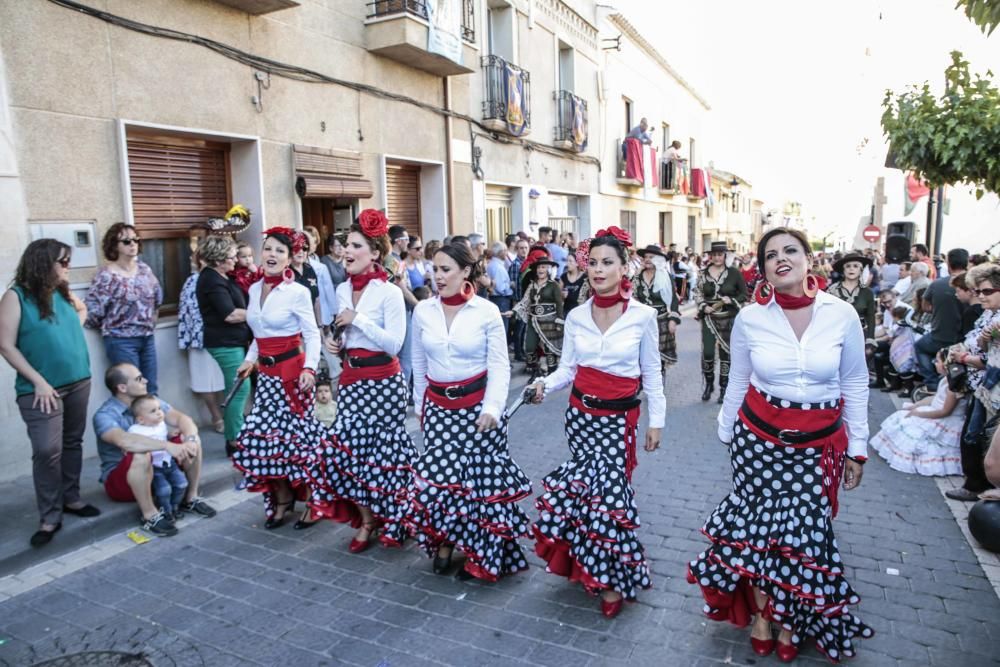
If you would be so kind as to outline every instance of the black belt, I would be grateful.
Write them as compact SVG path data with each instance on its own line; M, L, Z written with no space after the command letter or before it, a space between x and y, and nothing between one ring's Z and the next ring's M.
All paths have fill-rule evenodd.
M428 388L431 392L445 397L451 400L455 400L462 397L475 393L486 388L487 384L487 376L482 377L466 385L456 385L442 386L429 383Z
M618 411L624 412L639 406L642 402L638 394L630 398L618 399L604 399L591 395L582 393L574 384L571 392L574 397L580 400L587 409Z
M744 400L741 411L746 420L765 433L775 438L783 444L803 444L828 437L837 432L842 425L842 416L838 416L836 420L830 425L817 431L805 432L794 429L778 429L771 425L754 413Z
M270 367L282 362L293 358L303 353L302 347L296 347L294 348L273 356L267 355L262 355L258 357L258 363L263 366Z
M391 355L384 353L370 357L347 356L345 362L350 368L358 368L380 366L392 363L395 358Z

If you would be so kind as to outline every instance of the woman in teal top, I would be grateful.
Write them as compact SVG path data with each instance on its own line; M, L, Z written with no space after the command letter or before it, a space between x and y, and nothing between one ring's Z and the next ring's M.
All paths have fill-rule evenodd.
M31 546L39 547L48 543L60 528L64 512L84 517L98 516L100 510L81 501L79 487L82 458L82 441L85 428L90 387L90 364L82 327L86 317L86 308L81 300L70 293L68 280L71 251L69 246L53 239L40 239L29 244L21 258L11 288L0 299L0 353L17 373L15 385L18 406L32 445L33 476L41 526L30 539Z

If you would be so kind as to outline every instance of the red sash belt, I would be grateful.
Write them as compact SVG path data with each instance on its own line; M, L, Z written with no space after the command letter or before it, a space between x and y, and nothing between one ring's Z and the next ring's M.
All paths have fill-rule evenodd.
M469 408L479 404L484 399L486 387L463 396L452 398L434 391L426 390L423 399L428 400L445 409L456 409ZM486 377L488 371L484 371L466 380L447 382L440 382L427 378L429 385L445 390L450 387L460 387L467 386Z
M618 400L632 398L638 393L641 385L641 378L623 378L590 367L578 366L573 386L584 394L602 400ZM629 481L638 462L636 452L637 431L640 408L638 407L625 411L626 423L625 435L626 453L626 474ZM579 398L571 395L569 404L584 412L597 416L612 416L621 414L621 411L596 409L587 407Z
M837 421L841 417L842 401L836 408L808 410L778 407L768 402L756 387L751 386L745 398L745 405L757 416L775 428L808 432L821 430ZM838 491L842 477L845 457L848 445L846 426L842 426L830 436L804 443L794 444L779 442L781 446L800 448L822 448L821 466L824 478L823 483L824 495L829 499L834 518L838 511ZM741 407L740 416L746 426L759 437L771 442L775 442L775 437L763 431L746 418Z
M362 380L381 380L386 379L400 372L401 368L397 356L389 363L377 366L353 367L345 359L342 372L339 381L339 386L346 386ZM386 354L381 351L374 351L362 348L353 348L346 351L347 357L368 358Z
M258 365L258 371L265 375L279 378L285 390L291 410L300 417L304 415L305 410L299 399L298 382L304 366L305 357L304 352L295 356L277 363L271 366ZM256 338L259 356L276 356L302 345L301 334L297 333L293 335L280 337Z

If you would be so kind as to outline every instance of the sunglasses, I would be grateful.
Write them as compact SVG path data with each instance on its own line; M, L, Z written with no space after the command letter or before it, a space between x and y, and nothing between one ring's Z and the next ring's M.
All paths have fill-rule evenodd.
M996 288L986 288L984 289L976 289L970 290L977 296L991 296L996 293L1000 291L1000 289Z
M72 259L68 256L64 257L61 257L55 261L64 268L69 268Z
M137 244L140 243L140 239L136 237L136 238L119 239L119 243L129 246L133 244Z

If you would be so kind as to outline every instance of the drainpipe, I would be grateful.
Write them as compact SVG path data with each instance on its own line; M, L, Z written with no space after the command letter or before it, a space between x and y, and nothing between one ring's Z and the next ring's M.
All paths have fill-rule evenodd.
M450 115L445 115L445 164L447 211L447 235L451 236L454 232L454 221L455 199L452 154L452 134L453 120ZM451 110L451 102L450 79L446 75L443 79L443 105L446 110Z

